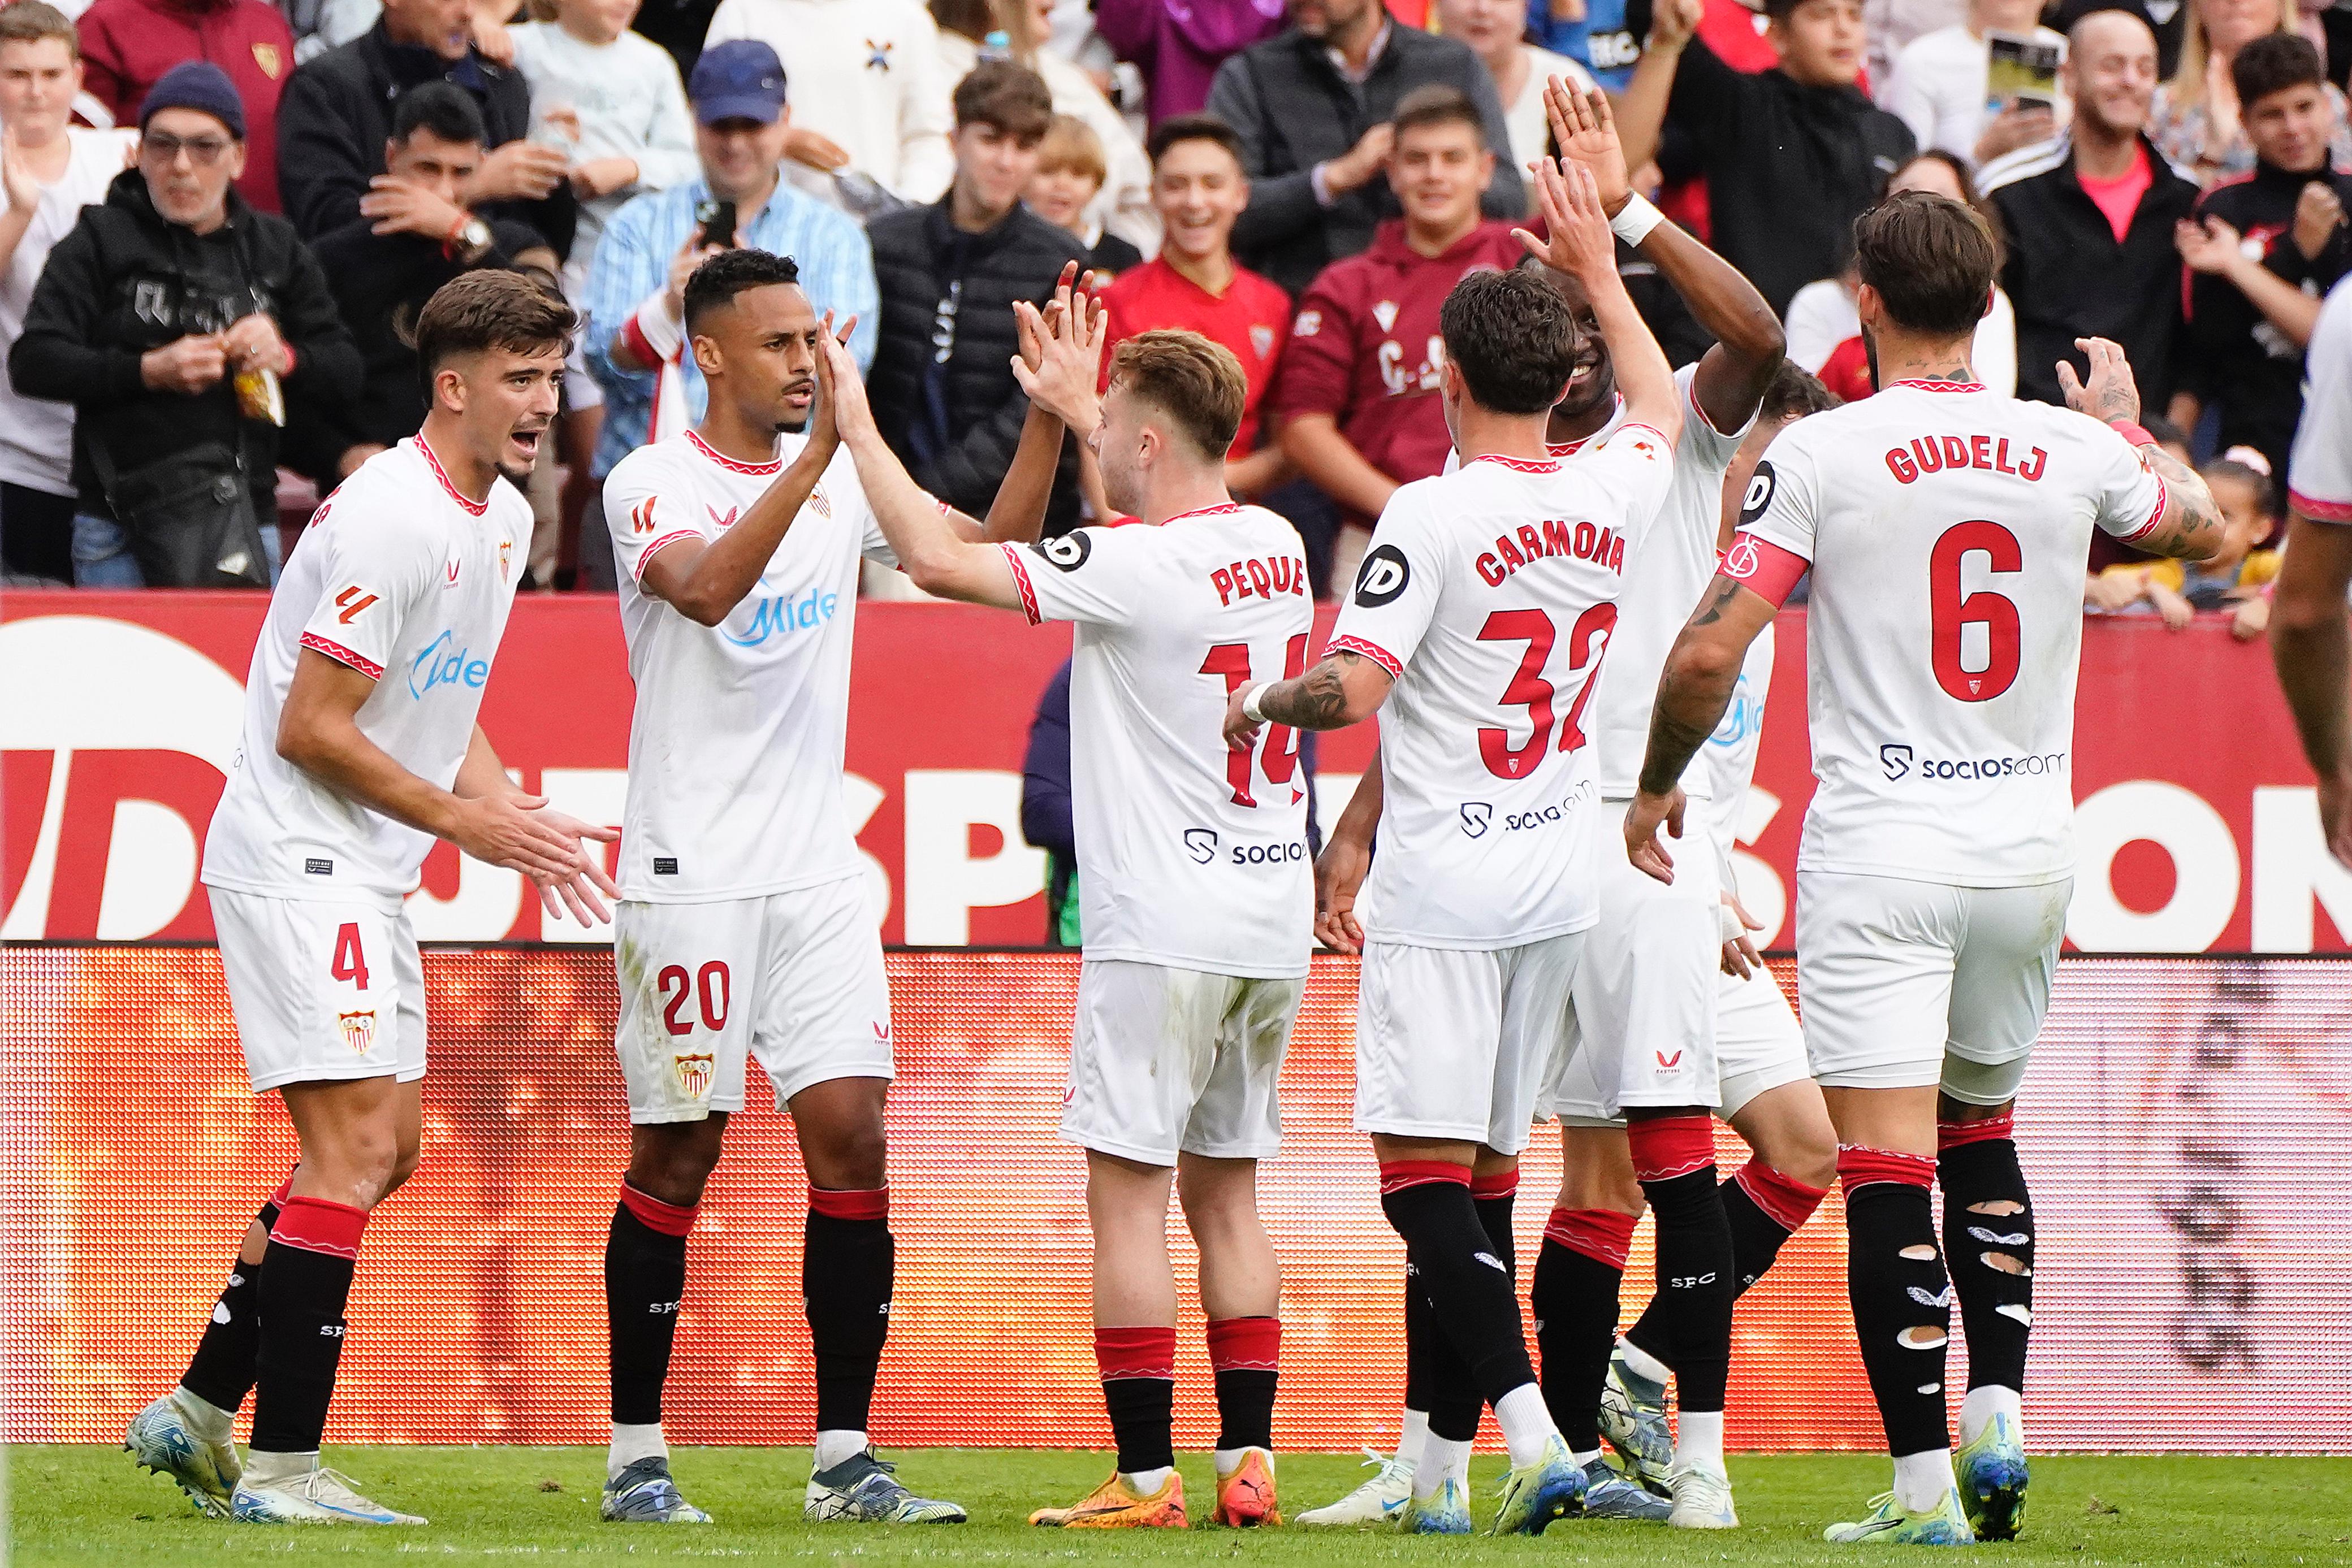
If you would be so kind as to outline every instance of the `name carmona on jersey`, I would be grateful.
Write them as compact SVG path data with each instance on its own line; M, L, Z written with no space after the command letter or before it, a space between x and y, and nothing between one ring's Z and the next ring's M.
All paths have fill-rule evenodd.
M1545 519L1540 526L1522 524L1514 531L1497 537L1493 549L1478 555L1475 566L1483 580L1491 586L1500 586L1511 575L1534 561L1549 557L1565 557L1589 561L1622 575L1624 559L1624 539L1612 528L1585 520Z
M1927 435L1913 439L1906 445L1888 448L1884 460L1896 481L1908 486L1926 475L1949 470L1977 469L2011 476L2031 483L2041 479L2046 471L2049 454L2039 445L2029 448L2023 456L2011 461L2010 438L1979 435Z

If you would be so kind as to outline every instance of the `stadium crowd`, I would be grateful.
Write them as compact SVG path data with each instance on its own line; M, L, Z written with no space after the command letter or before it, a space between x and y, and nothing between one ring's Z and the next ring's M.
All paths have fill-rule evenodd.
M1234 350L1251 386L1228 479L1297 527L1319 597L1343 590L1390 494L1438 470L1448 448L1437 396L1436 308L1465 272L1515 260L1550 76L1611 92L1639 184L1743 272L1786 322L1790 358L1849 400L1872 390L1855 309L1851 220L1890 192L1919 188L1966 199L1995 222L2004 257L1974 362L1990 385L2053 403L2077 337L2107 336L2127 350L2167 442L2212 467L2236 517L2232 561L2193 580L2103 539L2084 588L2090 613L2228 614L2241 636L2260 636L2283 524L2279 482L2301 405L2302 356L2327 287L2350 267L2352 11L2298 0L2193 0L2176 7L2014 0L22 0L0 9L0 552L10 585L263 585L320 497L422 416L409 325L440 284L478 267L537 273L585 317L559 433L534 476L530 586L612 588L606 530L580 525L620 458L701 413L705 390L677 327L682 283L699 257L733 245L793 255L817 304L859 319L855 349L891 445L937 495L982 511L1012 463L1026 404L1008 369L1011 300L1043 301L1070 259L1108 274L1114 334L1189 326ZM1680 298L1628 246L1620 256L1636 299L1678 367L1711 342ZM1048 532L1107 513L1099 479L1072 449L1057 472ZM868 594L912 595L903 576L871 569Z

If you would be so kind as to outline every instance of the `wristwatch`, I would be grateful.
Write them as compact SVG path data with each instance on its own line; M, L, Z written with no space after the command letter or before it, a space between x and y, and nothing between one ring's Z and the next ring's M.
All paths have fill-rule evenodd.
M488 224L478 217L471 217L457 230L454 237L453 249L458 258L470 262L478 260L493 247L493 235Z

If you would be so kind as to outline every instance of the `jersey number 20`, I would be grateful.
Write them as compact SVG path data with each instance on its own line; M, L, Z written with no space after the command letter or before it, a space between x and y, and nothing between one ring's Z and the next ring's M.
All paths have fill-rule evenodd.
M1937 538L1929 559L1932 666L1938 686L1956 700L1973 703L1992 700L2008 690L2019 674L2021 661L2021 626L2015 601L1989 589L1963 594L1961 570L1968 556L1979 553L1988 558L1986 569L1991 574L2011 574L2022 570L2022 550L2013 532L1996 522L1979 519L1957 523ZM1988 649L1985 667L1973 672L1964 668L1961 645L1965 628L1978 624L1985 628Z

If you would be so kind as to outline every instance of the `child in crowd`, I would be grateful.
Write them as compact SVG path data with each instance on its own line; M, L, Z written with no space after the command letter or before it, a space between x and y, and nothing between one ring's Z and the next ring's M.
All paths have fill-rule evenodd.
M619 206L639 193L693 181L699 170L693 125L677 65L667 50L630 30L641 0L531 0L532 21L510 28L516 64L530 88L532 140L562 148L572 159L570 180L580 207L577 226L563 273L564 292L575 307L581 303L598 238ZM565 412L559 428L558 453L573 476L562 507L564 537L576 537L579 517L593 490L586 476L602 425L602 394L575 348L564 382ZM542 580L547 565L533 549Z
M1101 222L1087 215L1108 178L1108 161L1101 141L1090 126L1071 115L1055 113L1041 143L1036 171L1026 190L1024 203L1034 214L1076 235L1089 250L1089 267L1097 272L1113 276L1139 265L1143 258L1136 246L1106 232Z
M2137 588L2120 607L2129 612L2144 602L2175 631L2189 626L2199 612L2228 611L2233 635L2242 642L2261 636L2267 626L2270 588L2279 573L2281 550L2257 548L2279 525L2280 510L2267 459L2253 448L2240 445L2200 469L2224 519L2222 551L2204 563L2168 559L2112 566L2102 574L2103 580Z

